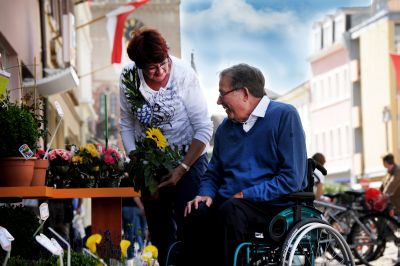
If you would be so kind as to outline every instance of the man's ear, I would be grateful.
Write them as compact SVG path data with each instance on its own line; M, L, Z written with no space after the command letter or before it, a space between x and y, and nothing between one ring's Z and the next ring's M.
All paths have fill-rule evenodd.
M244 95L244 101L248 101L249 97L250 97L250 93L247 87L243 87Z

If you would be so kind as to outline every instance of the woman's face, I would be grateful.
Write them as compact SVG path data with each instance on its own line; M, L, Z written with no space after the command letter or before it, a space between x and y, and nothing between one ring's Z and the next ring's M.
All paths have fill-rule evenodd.
M151 80L156 82L160 82L164 81L168 74L169 74L171 65L170 59L168 56L165 60L160 63L154 64L150 64L144 67L143 71L147 78Z

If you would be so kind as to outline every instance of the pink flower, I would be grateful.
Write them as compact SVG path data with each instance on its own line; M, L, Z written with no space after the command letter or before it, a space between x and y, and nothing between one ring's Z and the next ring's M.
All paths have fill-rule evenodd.
M43 159L45 154L45 151L42 149L37 149L36 154L35 152L35 157L39 159Z
M106 154L104 157L104 161L106 165L113 165L117 162L116 161L113 157L112 155Z

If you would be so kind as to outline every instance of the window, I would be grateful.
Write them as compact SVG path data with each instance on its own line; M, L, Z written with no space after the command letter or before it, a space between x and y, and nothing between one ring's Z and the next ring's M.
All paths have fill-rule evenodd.
M395 49L396 53L400 53L400 24L395 24L395 42L394 46L395 44Z
M313 25L312 44L312 48L314 52L317 52L322 49L322 31L321 24L319 23L317 23Z
M116 114L117 112L117 100L118 102L117 95L114 93L112 93L110 97L110 114Z
M100 115L104 115L105 114L104 103L104 94L100 94L98 97L98 111Z
M334 36L334 42L336 43L341 41L342 37L342 35L345 31L345 16L340 16L335 19Z
M333 41L333 25L332 20L329 19L329 20L324 23L323 30L323 47L324 49L332 45Z

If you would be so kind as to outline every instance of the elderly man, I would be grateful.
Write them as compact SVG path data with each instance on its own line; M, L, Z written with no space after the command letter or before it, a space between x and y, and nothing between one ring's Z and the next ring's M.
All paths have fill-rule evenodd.
M270 100L266 95L264 88L265 82L264 77L260 70L246 64L239 64L223 70L220 75L218 104L224 108L228 116L219 127L216 132L213 153L208 169L202 179L198 195L192 201L188 202L185 212L186 220L186 235L184 243L187 265L232 265L234 251L239 243L243 242L251 232L258 228L264 231L274 216L279 212L286 208L289 203L282 200L281 196L303 190L307 185L307 178L306 174L307 158L304 133L298 113L294 107L290 105Z

